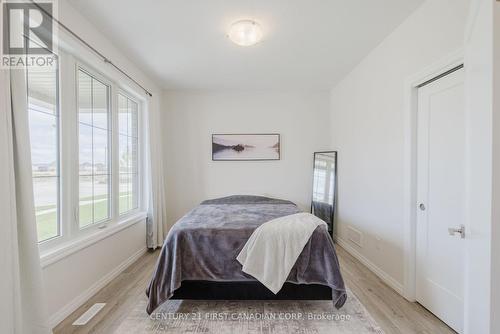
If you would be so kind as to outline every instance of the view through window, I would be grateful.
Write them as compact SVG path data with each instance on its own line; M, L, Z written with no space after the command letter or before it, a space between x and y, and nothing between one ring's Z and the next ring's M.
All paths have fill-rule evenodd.
M58 73L57 68L28 68L27 75L28 101L29 127L31 143L31 149L33 184L35 208L38 237L39 242L45 241L60 235L60 209L59 200L60 186L59 131Z
M138 188L138 104L134 101L120 93L118 96L119 102L119 167L120 190L119 212L123 214L138 208L138 197L139 193Z
M81 227L104 221L110 218L110 189L111 173L109 159L110 153L109 149L110 145L110 116L109 87L86 72L80 69L78 73L78 97L79 145L79 223Z

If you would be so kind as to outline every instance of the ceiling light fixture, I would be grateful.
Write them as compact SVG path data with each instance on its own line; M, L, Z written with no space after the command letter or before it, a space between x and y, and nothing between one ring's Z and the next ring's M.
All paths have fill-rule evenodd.
M256 22L252 20L240 20L233 23L230 28L227 36L229 37L231 41L240 46L251 46L257 44L262 38L263 33L260 25Z

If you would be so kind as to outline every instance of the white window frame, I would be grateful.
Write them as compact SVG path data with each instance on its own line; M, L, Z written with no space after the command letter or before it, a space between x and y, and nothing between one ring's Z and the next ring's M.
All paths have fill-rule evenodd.
M112 157L118 161L119 157L119 125L118 118L119 114L118 107L118 95L120 94L128 98L137 104L138 108L137 122L138 130L137 128L138 144L137 162L138 174L138 192L137 196L138 203L138 207L121 214L119 212L119 199L116 203L116 215L121 218L130 216L146 209L143 206L145 201L143 199L144 184L145 184L143 169L145 159L144 150L145 145L143 139L145 134L143 130L143 121L144 117L143 112L143 104L137 97L120 87L119 86L117 92L114 96L116 99L115 104L117 108L115 115L117 120L113 123L117 126L113 129L118 135L113 138L117 140L116 147L116 156ZM119 194L119 165L117 164L116 169L113 174L116 178L117 191L114 193Z
M113 192L114 180L113 172L115 164L113 160L115 148L113 144L113 123L114 125L113 116L116 106L113 102L113 94L111 81L85 64L79 61L76 61L75 66L75 82L74 80L76 95L76 100L75 98L76 107L75 111L77 124L76 134L76 138L74 141L74 146L75 152L79 152L79 123L78 119L79 107L79 98L78 94L79 90L78 79L78 73L81 71L87 74L92 78L107 86L108 90L108 99L107 103L109 112L108 117L108 141L109 149L107 153L109 177L108 184L108 188L110 203L108 202L109 218L80 227L79 212L79 195L78 198L77 203L74 203L75 217L77 221L77 228L83 230L96 228L101 229L106 227L109 223L113 221L114 203L114 198L115 193ZM77 183L77 189L79 189L79 153L75 160L77 163L77 167L75 171L74 177Z
M56 206L57 214L57 225L58 235L38 242L40 246L41 245L51 242L62 237L63 233L62 220L63 220L62 213L62 169L62 149L61 145L62 127L61 108L60 71L60 58L59 55L57 59L58 67L55 72L57 77L56 86L57 91L56 94L57 107L56 105L57 113L57 142L58 146L57 151L57 158L58 156L57 167L58 180L57 182L58 186L57 201L57 208ZM28 80L26 80L26 85L29 85ZM28 104L29 109L29 98L27 98ZM29 76L28 71L25 75ZM29 87L27 87L27 92L29 91ZM38 238L38 231L37 236ZM33 182L33 176L32 179Z
M92 65L79 59L72 54L60 50L58 75L59 85L59 125L60 211L59 225L60 236L39 243L39 247L43 266L48 265L80 249L98 241L146 218L146 197L144 193L146 183L145 162L145 134L144 126L146 107L146 102L141 93L128 88L126 81L117 76L113 77L103 74ZM110 187L110 216L108 220L80 227L78 215L79 201L79 149L78 140L79 136L78 123L78 74L79 68L108 86L110 111L109 122L110 131L108 132L110 149L109 148ZM119 215L119 180L118 147L119 143L118 120L118 93L122 94L138 104L138 200L138 208L123 214Z

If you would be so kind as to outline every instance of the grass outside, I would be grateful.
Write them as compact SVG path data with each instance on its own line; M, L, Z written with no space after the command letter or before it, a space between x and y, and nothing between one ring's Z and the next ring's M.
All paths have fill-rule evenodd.
M54 206L46 205L48 206L41 206L36 208L36 212L45 211L49 211L49 212L38 214L36 216L38 240L43 241L58 236L58 231L56 222L57 214ZM95 221L103 220L108 217L108 203L105 195L95 197L94 212ZM91 223L92 221L92 197L81 198L80 201L88 201L89 203L82 205L79 210L80 220L80 226L83 227ZM119 208L121 208L124 213L127 209L132 207L132 194L122 193L119 199Z

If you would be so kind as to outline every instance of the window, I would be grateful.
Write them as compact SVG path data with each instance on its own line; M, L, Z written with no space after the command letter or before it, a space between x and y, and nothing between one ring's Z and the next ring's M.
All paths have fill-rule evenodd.
M32 169L35 209L38 238L39 243L60 236L60 199L59 146L59 114L58 91L58 73L57 68L51 69L36 69L28 68L27 75L29 127L31 146Z
M109 87L80 68L78 74L78 119L79 135L78 139L79 145L79 209L78 214L80 227L105 221L110 218L110 189L111 173L109 160L110 154L110 116Z
M51 69L28 68L27 75L28 108L32 163L32 172L38 239L42 252L69 244L81 237L94 236L97 229L103 226L136 221L143 218L141 195L143 177L140 170L141 148L141 102L130 93L122 90L118 82L109 79L87 66L80 63L73 56L62 51L58 56L58 67Z
M119 122L118 126L119 136L119 213L124 214L138 208L138 196L139 192L138 187L138 103L127 97L122 94L118 94Z

